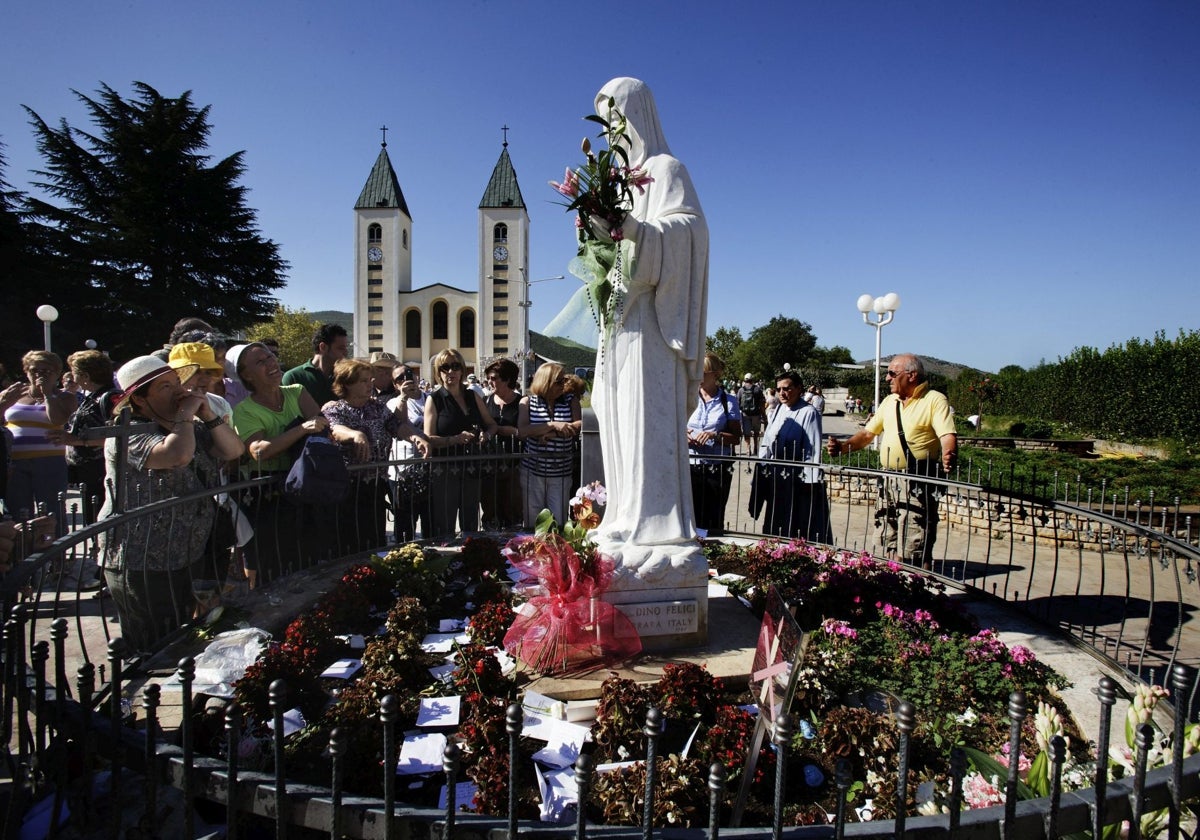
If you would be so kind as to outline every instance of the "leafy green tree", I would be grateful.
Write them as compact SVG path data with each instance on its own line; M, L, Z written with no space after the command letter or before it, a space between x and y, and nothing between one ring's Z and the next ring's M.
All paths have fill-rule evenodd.
M736 351L745 342L738 327L719 327L714 334L707 337L706 346L707 351L714 353L722 359L728 366L733 358ZM732 368L726 373L732 378Z
M44 229L56 285L68 293L63 318L88 324L93 337L116 358L125 358L161 345L180 315L198 314L225 331L234 331L271 315L275 305L271 292L284 286L287 263L280 257L278 245L260 235L254 210L246 206L246 188L237 184L245 170L242 151L213 162L206 152L210 130L209 107L195 107L190 92L167 98L147 84L137 82L129 99L103 84L95 98L74 92L86 107L94 126L90 132L69 125L64 118L55 128L27 107L45 167L34 184L58 204L30 197L25 201L29 213Z
M283 305L278 305L273 314L268 320L252 326L246 331L247 339L253 341L260 341L267 338L273 338L278 342L280 362L285 369L299 365L312 357L312 338L320 324L305 308L291 309Z
M767 324L753 330L747 340L736 350L735 359L738 363L737 369L751 373L765 381L772 381L776 373L783 369L785 362L799 369L809 360L816 346L816 338L810 325L797 319L776 315Z
M854 359L849 349L839 344L829 348L817 347L813 350L808 361L809 366L830 366L838 364L854 364Z

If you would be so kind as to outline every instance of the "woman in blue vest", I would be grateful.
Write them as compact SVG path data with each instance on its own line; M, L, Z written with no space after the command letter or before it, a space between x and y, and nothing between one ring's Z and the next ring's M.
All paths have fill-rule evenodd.
M702 379L698 391L698 403L687 422L687 438L691 459L691 484L696 527L712 537L724 534L724 514L732 482L734 463L723 459L731 456L740 437L742 417L738 401L726 393L719 380L724 371L724 362L714 353L705 353Z

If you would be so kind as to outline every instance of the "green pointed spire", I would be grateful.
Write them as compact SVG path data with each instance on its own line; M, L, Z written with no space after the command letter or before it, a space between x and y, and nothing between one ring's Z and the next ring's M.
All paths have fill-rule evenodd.
M388 155L385 142L355 205L355 209L388 207L400 209L410 219L412 218Z
M519 187L516 174L505 144L479 205L480 208L525 208L525 204Z

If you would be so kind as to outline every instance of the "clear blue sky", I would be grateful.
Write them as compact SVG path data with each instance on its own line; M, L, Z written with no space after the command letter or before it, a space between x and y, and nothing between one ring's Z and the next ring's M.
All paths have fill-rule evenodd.
M532 278L563 274L574 250L573 227L545 183L579 160L578 145L595 91L614 75L636 75L652 85L672 150L690 169L712 230L709 325L752 329L780 313L811 323L820 345L846 345L858 359L872 356L875 337L854 308L860 293L899 292L902 308L883 334L884 353L911 350L989 370L1054 360L1080 346L1099 347L1196 326L1200 253L1200 3L967 1L589 4L554 2L129 2L113 3L8 0L0 37L0 139L7 145L7 181L24 190L38 161L22 103L48 120L87 124L71 89L93 94L102 81L127 94L134 79L211 106L213 155L245 150L250 206L292 267L281 301L313 310L352 308L352 207L379 149L381 123L389 125L388 148L414 218L414 282L476 288L476 208L500 149L503 124L532 221ZM571 279L534 286L533 327L548 323L575 288Z

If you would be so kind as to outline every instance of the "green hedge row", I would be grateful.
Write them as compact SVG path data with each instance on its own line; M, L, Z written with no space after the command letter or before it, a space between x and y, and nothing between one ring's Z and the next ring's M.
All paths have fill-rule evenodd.
M1134 339L1101 352L1093 348L1080 348L1054 364L1044 363L1027 370L1012 366L992 378L1000 391L982 404L985 413L1034 418L1057 423L1078 434L1129 440L1169 438L1193 445L1200 436L1200 331L1182 332L1173 340L1159 332L1152 340ZM981 377L968 372L948 386L949 397L961 414L978 411Z

